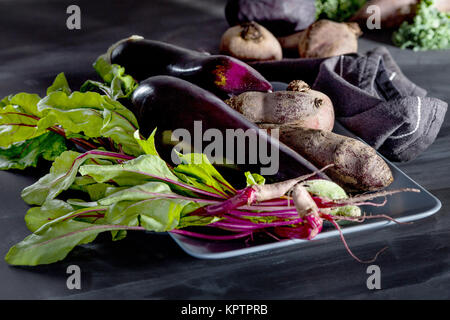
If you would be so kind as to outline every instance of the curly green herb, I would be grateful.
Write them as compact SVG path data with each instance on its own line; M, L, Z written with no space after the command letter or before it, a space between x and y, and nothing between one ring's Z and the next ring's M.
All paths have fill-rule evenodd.
M439 12L433 5L433 0L423 0L419 3L416 16L411 23L403 22L398 31L393 34L393 43L398 46L404 49L413 49L414 51L425 50L431 50L450 49L450 14Z

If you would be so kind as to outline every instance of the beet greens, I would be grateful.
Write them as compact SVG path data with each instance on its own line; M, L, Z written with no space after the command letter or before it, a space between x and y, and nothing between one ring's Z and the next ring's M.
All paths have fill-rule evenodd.
M144 230L158 232L169 232L212 241L227 241L239 239L251 239L257 234L265 234L275 239L312 239L321 232L324 221L328 221L341 232L338 222L342 220L358 222L370 218L387 218L383 216L362 216L356 205L370 204L370 200L379 196L383 197L402 191L419 191L414 189L386 191L349 198L339 186L330 181L313 179L317 172L274 184L264 184L264 178L256 174L245 173L248 185L239 191L232 187L203 154L179 155L181 164L175 167L168 165L157 153L154 144L154 133L145 141L136 130L134 137L146 154L135 157L120 153L94 149L84 153L65 151L55 160L49 173L23 191L22 196L27 203L38 206L30 208L25 217L27 227L33 233L11 248L5 258L8 263L14 265L35 265L52 263L64 259L74 247L93 241L100 232L110 231L113 240L124 239L128 230ZM75 190L85 195L75 199L71 198L70 190ZM354 258L363 262L350 251L341 235L347 249Z

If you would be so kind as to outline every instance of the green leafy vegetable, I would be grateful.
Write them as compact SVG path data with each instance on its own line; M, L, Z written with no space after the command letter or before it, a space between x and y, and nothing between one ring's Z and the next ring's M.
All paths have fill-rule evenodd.
M345 21L356 13L364 4L367 0L316 0L316 19L328 19L340 22Z
M65 93L68 95L70 95L72 91L71 90L69 86L68 82L64 74L65 73L61 73L59 74L58 74L53 83L47 90L47 95L48 95L53 92L60 91Z
M117 102L107 97L94 92L74 92L69 96L63 92L60 91L52 93L43 99L39 101L38 108L43 118L38 123L38 127L42 129L46 129L55 125L61 126L65 131L68 136L81 133L88 138L110 138L128 154L135 155L142 154L142 150L132 135L138 127L137 121L132 112Z
M143 140L140 135L138 130L135 131L134 136L135 139L142 149L146 154L154 155L158 156L158 152L156 150L154 139L154 137L156 133L156 127L147 140Z
M149 230L159 232L175 229L180 223L182 217L206 204L199 199L182 196L172 191L172 182L178 183L178 179L157 155L145 155L122 164L107 165L104 160L116 160L126 156L100 151L93 151L83 154L67 150L55 160L49 173L34 184L24 189L22 196L27 203L42 205L30 209L27 213L25 221L32 234L10 249L5 259L9 264L30 265L52 263L64 258L76 245L93 241L99 232L111 231L114 240L122 239L126 234L126 230ZM64 201L54 198L73 184L84 187L102 186L102 191L95 195L100 198L91 202L80 200ZM190 218L182 225L200 225L202 221L206 224L217 219L199 217L195 219ZM129 173L143 176L142 185L137 181L128 180ZM81 165L89 159L96 159L96 164ZM114 187L118 180L121 185L129 185L129 187ZM90 176L76 176L79 171ZM148 182L149 176L151 180L162 180Z
M305 187L309 193L313 194L325 199L335 200L344 199L348 198L348 196L343 188L331 181L322 179L312 179L314 180L309 180L305 183ZM340 216L345 216L356 217L361 215L361 211L359 207L352 205L348 205L346 206L338 207L329 211L330 214Z
M145 141L151 153L136 157L100 150L92 150L82 154L72 151L66 151L56 158L49 173L34 184L24 189L22 196L28 203L40 205L27 211L25 221L32 234L11 248L5 258L8 263L14 265L33 265L53 263L62 259L76 246L88 243L94 240L100 232L109 231L114 242L123 239L129 230L144 230L156 232L170 232L212 240L236 239L249 236L256 232L267 232L268 227L278 235L310 239L321 230L322 218L339 227L334 220L358 221L360 213L352 204L368 200L372 195L349 199L341 187L327 180L309 180L303 183L310 193L320 200L316 204L324 204L319 211L302 218L296 210L295 200L285 195L300 180L292 179L273 185L264 185L264 178L256 174L246 173L249 186L241 190L236 190L224 179L203 154L178 155L182 163L175 167L170 166L154 152L153 137ZM84 192L79 199L62 200L56 197L69 188ZM221 235L194 232L187 228L206 227L211 230L218 229L229 234ZM316 219L317 223L312 224L305 219ZM396 191L379 193L384 196Z
M63 73L59 73L53 83L47 90L47 96L41 99L37 94L20 93L3 98L0 102L0 170L23 169L30 166L35 166L40 158L51 161L58 155L67 149L74 149L78 146L86 150L102 148L113 151L122 151L128 154L136 156L143 154L140 143L150 145L150 142L137 141L133 136L138 127L137 121L133 113L118 102L109 97L93 92L72 92ZM72 141L69 145L64 140Z
M185 155L179 154L178 155L182 163L174 169L174 173L182 180L203 190L220 195L225 196L229 193L233 194L235 191L233 187L229 184L210 162L206 155L202 154L193 153Z
M36 207L30 208L25 216L25 221L28 229L33 233L51 220L58 218L65 215L70 212L74 211L74 208L69 204L61 200L49 200L40 207Z
M100 151L92 151L82 154L72 151L66 151L56 158L52 165L49 173L41 178L35 183L22 191L22 197L26 203L30 204L41 205L45 202L53 199L63 191L69 189L75 180L78 170L83 163L90 159L128 159L125 157L121 158L123 155Z
M67 255L75 246L92 242L96 238L99 233L107 231L128 230L141 230L144 228L127 226L107 225L97 225L74 220L64 220L57 223L48 223L11 248L4 259L11 265L27 265L32 266L52 263L64 259Z
M411 23L403 22L399 29L394 33L392 39L395 45L404 49L408 48L416 51L421 50L429 50L450 49L450 14L439 12L433 5L433 0L423 0L419 3L416 15Z
M245 172L247 186L254 185L263 185L265 182L265 178L262 176L258 174L247 172Z
M40 113L37 108L37 104L41 98L38 95L25 93L20 93L13 96L4 98L0 106L0 147L5 148L9 148L12 144L34 138L46 132L46 129L38 128L37 124L40 118Z
M137 82L129 75L125 74L125 69L117 64L109 64L103 57L99 57L94 64L94 68L102 79L103 79L104 83L90 80L86 81L81 87L80 91L84 92L96 89L104 93L114 100L121 98L128 98L138 86Z
M152 155L143 155L119 165L115 164L111 165L105 165L99 166L95 164L84 165L80 167L79 171L81 175L87 175L91 177L98 183L103 183L112 180L119 186L133 186L157 179L166 179L171 182L176 182L180 181L172 172L164 161L160 157Z
M67 150L67 148L65 139L61 136L52 132L47 132L39 136L22 142L16 143L7 148L0 148L0 170L18 169L22 170L28 167L36 167L39 159L42 158L49 161L53 161L62 153Z

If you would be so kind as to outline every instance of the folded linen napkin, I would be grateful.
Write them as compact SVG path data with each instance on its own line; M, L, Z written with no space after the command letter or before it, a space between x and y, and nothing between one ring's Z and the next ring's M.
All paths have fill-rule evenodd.
M415 158L433 143L441 127L448 106L446 102L432 97L427 97L427 92L406 78L388 51L385 47L378 47L365 55L353 54L317 59L284 59L280 61L257 62L250 64L271 81L278 81L289 82L293 80L303 80L316 90L321 91L329 96L333 103L338 121L377 150L391 161L409 161Z

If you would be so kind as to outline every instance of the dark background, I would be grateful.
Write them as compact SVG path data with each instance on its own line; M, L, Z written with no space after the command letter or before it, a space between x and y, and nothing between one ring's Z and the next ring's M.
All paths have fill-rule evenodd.
M84 299L301 299L449 299L450 295L450 117L448 113L445 122L435 143L417 159L398 166L442 201L443 207L437 214L411 225L393 226L373 231L348 235L347 240L356 254L367 259L384 246L390 247L376 262L381 268L381 290L369 291L366 286L366 265L353 261L337 238L314 241L307 246L295 246L224 260L201 260L190 257L179 248L169 236L132 233L124 240L113 243L102 237L94 244L78 248L64 261L53 265L30 268L11 267L0 260L0 299L67 298ZM223 12L225 1L212 0L118 1L44 1L0 0L0 97L21 91L43 93L58 73L64 71L74 90L85 80L96 76L91 66L96 57L117 40L135 34L176 44L199 50L217 52L220 37L227 27ZM360 41L360 52L364 53L375 46L386 45L406 75L414 82L428 90L430 95L448 102L450 97L450 51L413 52L392 47L388 33L365 34ZM9 247L23 239L28 233L23 219L27 207L20 198L20 190L34 181L30 175L0 171L0 256L4 257ZM66 267L72 264L78 264L82 271L82 290L68 290L66 286ZM67 30L66 25L66 7L75 3L81 7L81 30Z

